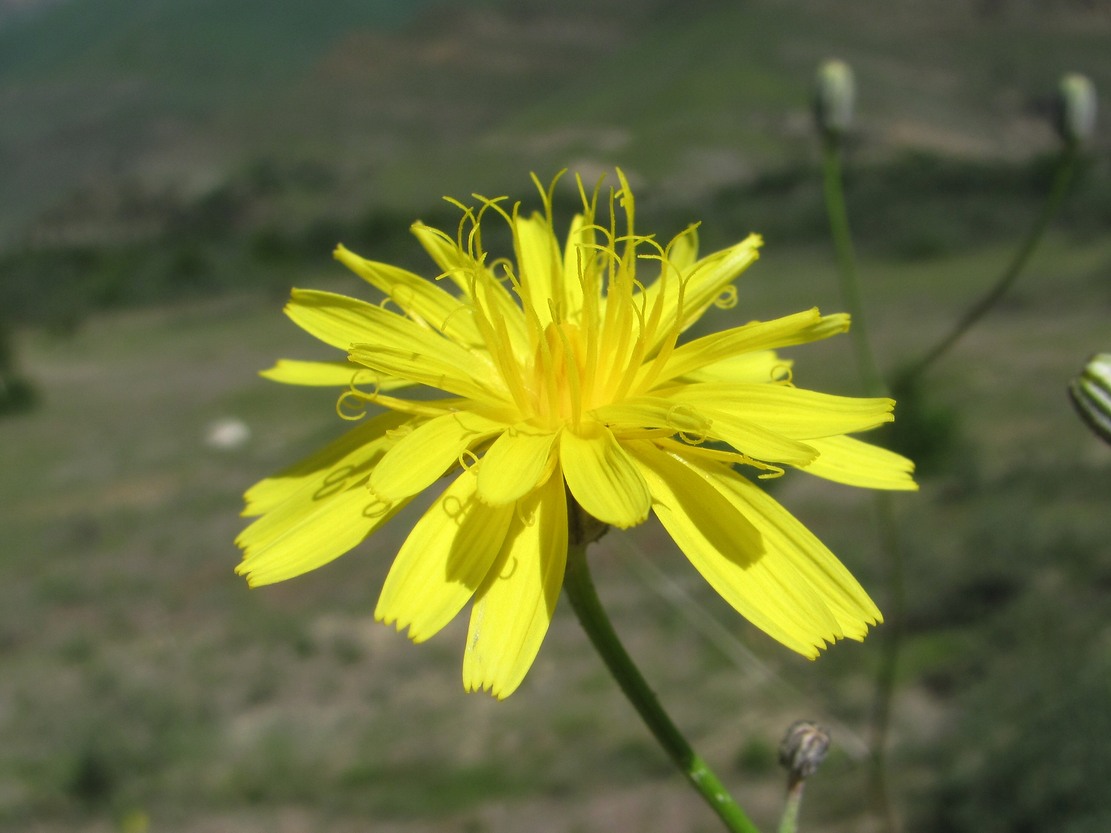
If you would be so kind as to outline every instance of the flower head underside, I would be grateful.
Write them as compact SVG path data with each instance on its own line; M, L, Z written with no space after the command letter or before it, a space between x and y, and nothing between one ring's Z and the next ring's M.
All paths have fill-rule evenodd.
M411 230L439 269L435 281L337 248L335 257L386 297L377 305L327 292L295 289L285 312L303 329L346 355L335 362L280 361L263 375L285 383L341 387L339 410L349 416L379 411L308 460L249 489L245 514L259 516L237 539L245 554L238 570L253 586L281 581L324 565L375 533L408 502L447 475L446 486L409 533L391 567L374 615L419 642L432 636L473 600L464 661L464 685L505 697L519 685L539 649L559 596L567 552L569 499L603 524L627 529L655 515L691 563L734 608L769 635L808 657L842 636L860 640L881 615L862 588L825 546L743 472L766 478L794 469L841 483L880 489L916 489L908 460L849 436L892 420L892 400L835 396L795 387L790 363L774 351L846 331L849 317L811 310L688 339L684 333L710 309L735 303L734 281L758 257L758 236L700 259L694 226L664 245L635 231L635 202L628 183L618 171L619 187L607 195L578 186L583 207L562 243L552 227L552 187L538 186L545 211L527 216L503 200L477 198L452 235L417 222ZM482 232L493 221L506 223L513 237L513 257L493 258L483 247Z

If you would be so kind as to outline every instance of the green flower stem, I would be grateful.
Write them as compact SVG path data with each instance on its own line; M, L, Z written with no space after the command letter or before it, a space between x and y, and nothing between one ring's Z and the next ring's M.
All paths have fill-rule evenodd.
M868 395L879 396L886 394L886 386L872 350L862 303L855 254L843 192L840 153L840 142L837 136L828 135L823 138L823 178L825 202L838 264L838 273L843 300L852 318L850 333L864 390Z
M1076 144L1070 143L1063 148L1059 157L1052 187L1040 213L1023 243L1011 261L992 287L974 304L961 317L950 332L920 359L904 372L904 380L910 382L922 375L954 346L1003 296L1015 282L1041 241L1049 224L1058 211L1076 170L1079 154Z
M890 495L880 494L876 496L877 515L883 551L887 558L889 606L882 652L876 680L871 722L872 759L870 776L872 800L888 831L896 831L897 825L887 785L886 763L889 729L905 620L905 583L903 557ZM853 319L852 332L859 370L867 393L882 396L888 391L871 350L863 314L853 246L843 194L839 144L836 136L824 140L824 191L837 258L839 275L844 301ZM950 332L902 375L902 384L912 383L946 353L1000 300L1015 282L1039 244L1049 224L1059 209L1076 168L1079 154L1076 144L1069 144L1061 152L1051 190L1039 216L1016 254L990 290L961 317Z
M882 817L886 830L893 833L897 828L886 779L886 753L897 669L902 643L905 614L905 583L903 557L891 496L878 492L875 496L876 511L883 554L887 562L889 599L880 662L875 683L871 725L870 793L874 809ZM852 317L851 327L860 375L866 392L875 396L886 395L888 391L875 359L867 333L854 250L843 193L839 142L836 136L826 135L823 142L825 200L838 262L838 271L844 303Z
M784 809L777 833L796 833L805 781L801 778L792 780L788 788Z
M668 716L621 643L598 598L587 563L585 544L572 542L569 547L564 587L573 608L588 637L622 690L666 752L725 825L726 829L735 833L759 833L758 829L748 818L705 762L696 754Z

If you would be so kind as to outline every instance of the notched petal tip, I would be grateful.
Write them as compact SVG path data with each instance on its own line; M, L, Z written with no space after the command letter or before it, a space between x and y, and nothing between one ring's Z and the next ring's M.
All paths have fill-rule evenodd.
M490 680L468 680L464 678L464 689L467 694L485 694L490 696L499 701L506 699L516 688L507 691L500 689L496 690L494 681Z
M867 637L872 629L883 623L883 617L879 609L874 607L867 613L863 613L855 618L847 619L843 616L839 617L839 628L837 632L819 639L813 646L813 655L801 652L809 659L813 660L818 658L823 652L842 640L850 640L856 642L863 642Z
M499 683L499 681L491 679L486 679L479 681L472 681L464 686L467 693L486 694L498 701L504 701L518 689L523 681L523 679L506 684Z
M416 645L428 640L435 633L424 633L414 632L414 623L408 619L395 612L387 614L377 607L373 614L375 622L385 626L393 628L395 632L401 634Z
M812 662L817 660L820 656L822 651L826 649L832 643L827 643L823 641L821 645L812 645L808 651L797 650L796 652Z
M245 557L234 569L235 574L244 578L249 589L254 589L276 583L278 582L274 579L268 580L264 578L260 578L255 568L249 566L249 557Z

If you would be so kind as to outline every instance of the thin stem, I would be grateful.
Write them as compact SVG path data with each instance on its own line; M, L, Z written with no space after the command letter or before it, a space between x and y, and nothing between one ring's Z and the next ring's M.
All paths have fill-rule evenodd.
M887 563L889 596L881 658L874 689L874 699L871 722L871 747L870 790L874 809L882 818L885 829L890 833L898 829L886 779L886 753L899 656L901 651L905 613L905 597L903 557L890 494L876 493L875 500L882 552ZM853 319L851 328L859 371L864 389L869 395L885 395L888 391L875 359L867 333L854 250L843 193L839 142L836 136L826 135L823 142L824 193L838 264L838 271L843 299Z
M587 563L585 544L572 542L569 547L564 587L573 608L588 637L624 693L668 755L731 833L760 833L736 803L710 768L694 751L663 709L658 700L622 645L598 598Z
M823 165L824 195L838 266L838 274L843 301L852 318L850 334L862 383L866 393L876 396L885 394L886 388L872 349L862 302L854 248L843 194L839 139L835 136L826 136L823 140Z
M805 784L805 780L801 778L792 779L788 786L784 809L777 833L796 833L802 798Z
M963 315L948 334L908 369L904 371L904 379L908 382L922 375L954 346L1003 296L1015 282L1039 244L1049 224L1059 209L1076 168L1079 155L1075 144L1068 144L1061 150L1052 187L1043 208L1018 251L992 287L974 304Z

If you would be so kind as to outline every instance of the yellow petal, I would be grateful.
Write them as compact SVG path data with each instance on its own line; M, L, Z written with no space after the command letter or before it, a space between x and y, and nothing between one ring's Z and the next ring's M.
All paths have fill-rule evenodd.
M542 329L553 320L549 302L554 301L557 306L563 307L563 267L557 242L546 219L541 215L535 214L527 219L519 216L513 219L517 248L517 258L521 285L522 299L535 313Z
M513 502L524 496L551 473L552 465L552 451L558 433L537 434L514 428L507 430L496 439L484 456L478 468L478 496L489 505L500 505Z
M915 491L919 488L913 479L914 463L905 457L885 449L848 437L831 437L808 442L819 451L819 456L801 470L822 478L849 485L868 488Z
M252 486L245 494L246 507L242 513L246 516L255 516L268 512L287 500L294 500L307 506L324 497L338 493L357 483L365 481L371 469L394 442L388 433L406 421L407 415L390 412L379 415L358 426L302 461Z
M577 214L572 219L563 255L563 284L566 319L577 323L581 321L581 314L583 306L583 288L579 270L579 258L590 258L595 237L593 228L585 226L583 215Z
M411 357L411 363L419 367L423 363L433 367L432 373L442 373L448 378L467 380L471 390L477 385L467 371L475 368L476 361L481 366L480 355L396 313L335 293L295 289L285 309L290 318L301 327L324 342L350 352L349 358L391 376L424 381L421 376L408 376L365 360L377 348Z
M460 462L463 452L506 428L503 424L467 411L458 411L433 418L416 426L413 430L399 437L371 473L368 485L372 492L387 501L393 501L419 493Z
M709 437L723 441L744 455L759 460L801 466L807 465L817 457L818 452L809 444L788 437L757 422L724 410L707 409L701 411L710 420ZM778 430L778 425L771 423Z
M644 428L666 428L692 436L701 436L708 430L709 422L693 407L678 404L661 397L639 397L603 406L591 411L590 415L598 422L608 426L620 433L624 430L634 430Z
M673 269L681 275L689 274L697 261L699 247L698 226L694 224L689 226L672 240L667 251L667 259ZM760 240L756 235L751 235L733 248L750 246L754 243L759 246Z
M779 384L699 383L679 386L658 392L672 401L691 405L695 408L728 412L748 422L759 424L786 437L803 440L869 430L894 419L892 412L895 403L892 399L836 396Z
M649 441L628 442L628 452L643 475L650 490L655 514L666 516L665 526L670 530L669 523L678 524L678 518L687 517L687 524L695 524L701 527L701 536L729 551L733 560L743 567L753 567L764 555L764 544L760 533L745 516L734 511L722 497L693 468L689 462L675 455L663 451Z
M679 319L679 329L684 330L701 317L707 309L735 279L757 260L762 240L758 235L750 235L745 240L726 249L714 253L691 265L687 261L690 250L689 245L682 243L675 248L669 259L671 269L649 287L645 294L649 309L658 301L663 303L662 320L669 322ZM658 330L649 348L650 353L657 350L669 331L666 327ZM680 281L683 285L681 310L679 303L679 291ZM692 242L697 245L696 237Z
M784 645L808 657L815 657L823 646L844 634L832 611L782 551L768 546L749 513L716 482L707 479L695 464L657 449L648 442L630 443L630 451L643 469L653 491L653 511L686 557L720 595L744 617ZM724 466L718 466L723 473L729 470Z
M411 224L410 231L447 278L453 281L468 297L472 289L474 274L486 268L458 246L455 240L442 231L418 222Z
M272 381L288 384L310 386L329 386L346 387L351 385L364 386L374 386L377 390L386 391L412 386L414 382L390 377L361 365L347 361L324 362L280 359L271 368L261 371L260 375Z
M649 512L651 501L647 486L639 470L608 428L597 422L585 422L576 429L566 428L562 431L560 445L560 459L567 485L575 499L586 512L603 523L621 528L626 528L643 522Z
M470 350L396 313L335 293L294 289L285 311L294 322L324 342L348 351L348 358L384 375L429 384L462 396L489 396L488 390L497 390L499 379L483 352Z
M592 413L596 418L618 432L625 426L631 429L648 428L667 428L681 433L693 442L715 439L724 441L743 454L760 460L782 462L800 466L805 465L817 457L817 451L808 445L789 438L743 417L748 415L706 408L695 408L684 403L676 403L669 399L642 398L600 408Z
M766 549L788 559L814 590L833 614L846 637L858 640L863 639L870 626L882 621L882 615L870 597L848 570L824 544L787 510L766 492L735 472L696 461L695 466L717 481L723 493L733 492L734 502L761 533Z
M412 320L460 343L475 346L482 342L473 318L473 310L468 306L430 281L398 267L361 258L341 245L334 252L335 258L383 293Z
M359 483L339 493L322 497L307 503L287 501L258 520L242 533L238 542L245 550L243 559L236 569L237 574L246 576L249 585L253 587L285 580L320 567L352 549L391 518L407 501L390 504L381 502ZM261 525L270 526L268 534L261 536L255 534L255 528Z
M746 239L728 248L711 254L697 262L689 269L684 287L683 308L684 329L703 315L707 308L719 298L726 287L753 264L759 258L759 248L764 244L760 235L750 234Z
M512 505L493 507L483 504L475 495L476 475L465 469L437 499L410 532L393 563L375 610L375 618L387 624L394 624L399 632L408 626L408 635L415 642L421 642L437 633L458 613L485 579L502 546L514 509Z
M283 311L299 326L323 342L346 351L351 344L362 342L372 339L380 325L385 323L383 316L392 315L368 303L334 293L311 290L294 289Z
M691 382L769 383L778 381L788 374L793 366L793 360L781 357L772 350L766 350L738 355L702 367L683 378Z
M499 556L478 594L472 611L463 666L463 682L468 691L487 690L500 700L506 698L517 688L535 659L554 613L562 585L567 553L567 510L563 480L556 474L518 504Z
M457 356L453 358L435 354L431 351L421 353L415 346L380 344L353 344L348 354L350 359L388 378L404 379L463 397L489 402L500 402L507 396L501 383L501 376L477 356Z
M705 336L677 347L667 359L663 368L656 377L656 384L680 376L685 376L702 368L748 352L768 350L823 339L848 330L849 316L842 314L822 316L816 308L765 322L755 322L739 327ZM647 365L642 375L649 376Z
M411 231L448 278L452 280L473 303L480 305L488 319L499 322L504 328L515 355L523 357L528 355L529 345L525 323L520 307L509 292L484 264L478 262L469 254L458 247L454 241L442 232L418 222L411 226Z

